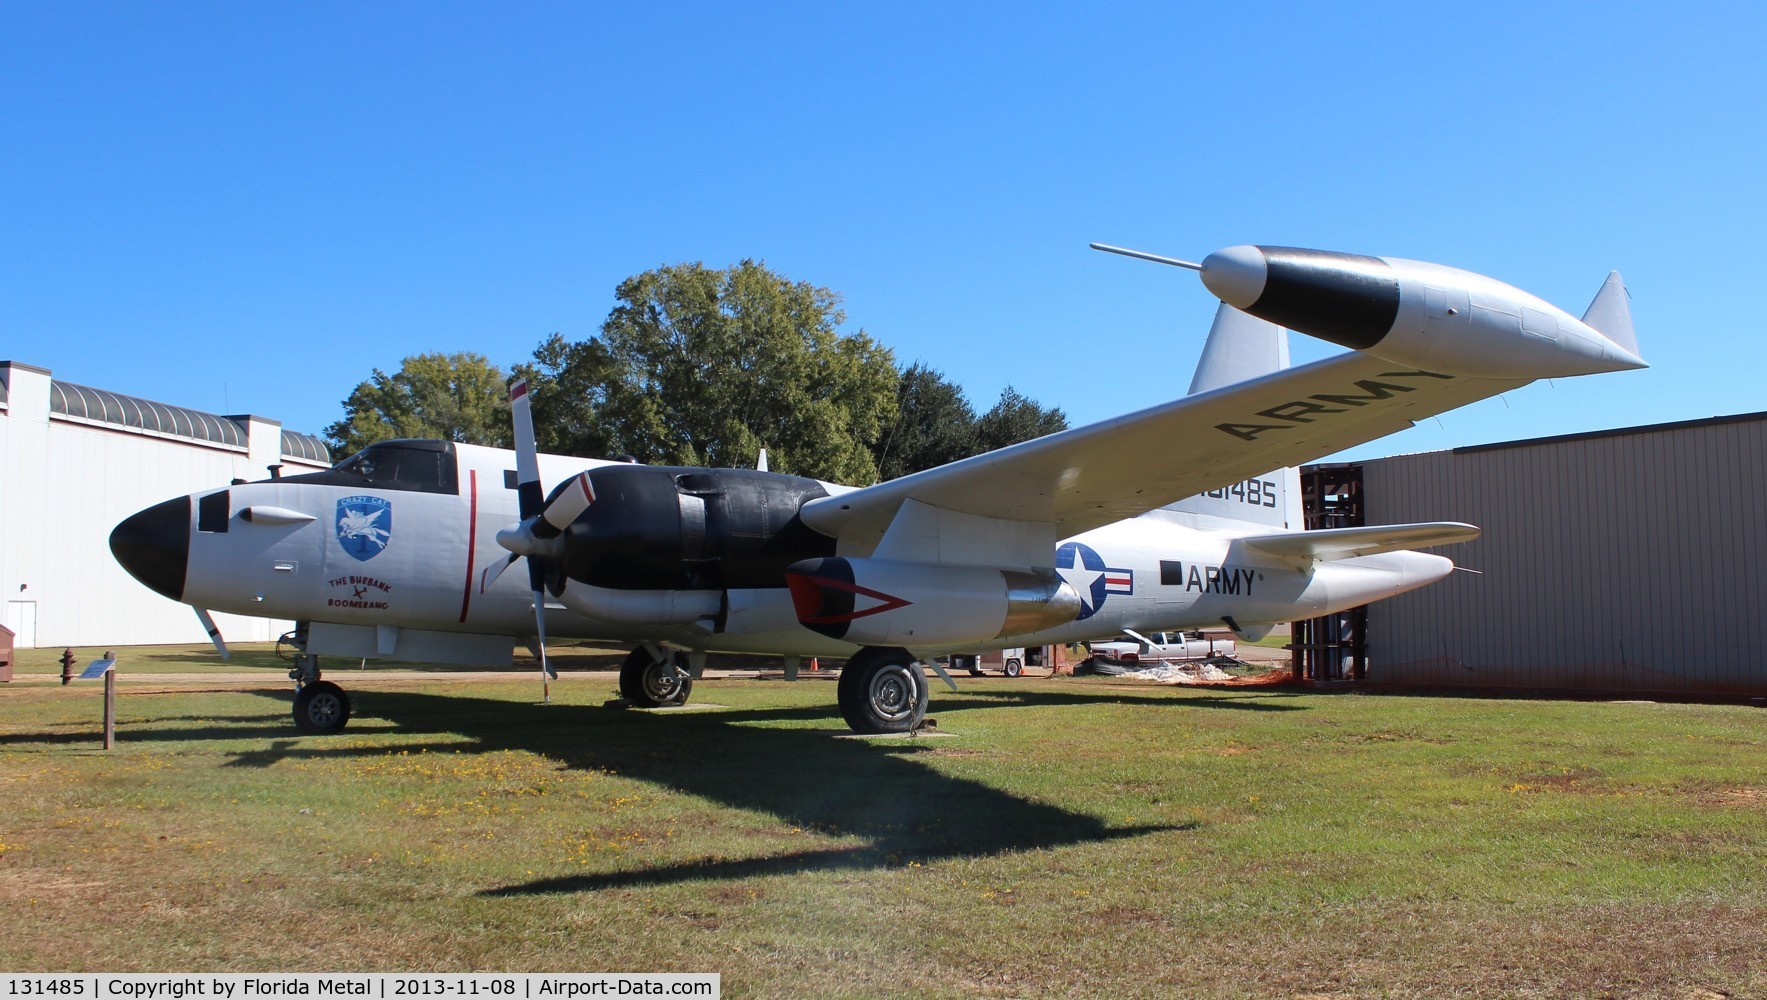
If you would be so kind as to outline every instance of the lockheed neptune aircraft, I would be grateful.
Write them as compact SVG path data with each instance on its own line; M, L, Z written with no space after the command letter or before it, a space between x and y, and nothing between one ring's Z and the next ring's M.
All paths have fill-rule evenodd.
M858 733L906 732L920 724L929 703L926 671L942 653L1092 640L1126 630L1167 631L1223 624L1254 639L1275 623L1338 611L1435 582L1454 569L1448 558L1411 550L1475 538L1473 525L1438 523L1301 531L1290 474L1266 474L1407 428L1417 420L1545 378L1641 368L1624 287L1613 273L1581 320L1519 289L1467 271L1422 262L1280 247L1234 246L1195 263L1100 247L1195 270L1221 304L1189 396L1122 417L1065 431L861 489L755 469L665 468L536 454L524 384L513 389L517 452L436 441L383 441L320 473L249 483L173 499L130 516L110 536L115 558L144 585L193 607L215 635L208 609L298 620L295 723L308 732L338 732L349 719L349 698L318 671L320 655L508 665L516 642L535 642L543 660L546 635L632 642L620 684L629 701L648 707L684 701L709 651L848 659L837 684L840 712ZM1348 353L1290 369L1283 326L1353 349Z

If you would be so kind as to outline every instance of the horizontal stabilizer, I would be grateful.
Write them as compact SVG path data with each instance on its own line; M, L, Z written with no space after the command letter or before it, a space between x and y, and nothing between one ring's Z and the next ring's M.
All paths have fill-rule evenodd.
M1412 549L1470 541L1480 536L1480 529L1473 525L1456 522L1430 522L1413 524L1344 528L1244 537L1235 540L1234 544L1248 547L1293 562L1332 561L1399 550Z
M1629 307L1629 294L1618 270L1611 272L1582 318L1583 322L1632 354L1638 357L1638 346Z

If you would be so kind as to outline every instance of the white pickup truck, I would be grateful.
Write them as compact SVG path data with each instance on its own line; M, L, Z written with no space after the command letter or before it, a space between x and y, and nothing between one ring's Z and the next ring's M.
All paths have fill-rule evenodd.
M1145 635L1125 630L1128 640L1094 641L1086 644L1092 657L1115 663L1169 662L1197 660L1212 660L1230 658L1236 654L1236 642L1232 639L1212 639L1199 632L1156 632Z

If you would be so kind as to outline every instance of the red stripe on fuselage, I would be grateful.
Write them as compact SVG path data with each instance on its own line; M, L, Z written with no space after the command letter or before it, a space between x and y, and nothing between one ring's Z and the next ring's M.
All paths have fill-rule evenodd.
M469 471L469 537L466 558L466 579L459 621L465 623L468 613L474 577L474 560L476 544L477 469Z

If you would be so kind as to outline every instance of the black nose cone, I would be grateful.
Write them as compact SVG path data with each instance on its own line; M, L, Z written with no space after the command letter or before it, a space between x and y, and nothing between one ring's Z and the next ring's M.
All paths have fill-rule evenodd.
M125 519L111 533L110 546L115 558L136 579L153 590L174 600L182 600L186 579L191 528L191 502L189 497L181 497L145 509Z

